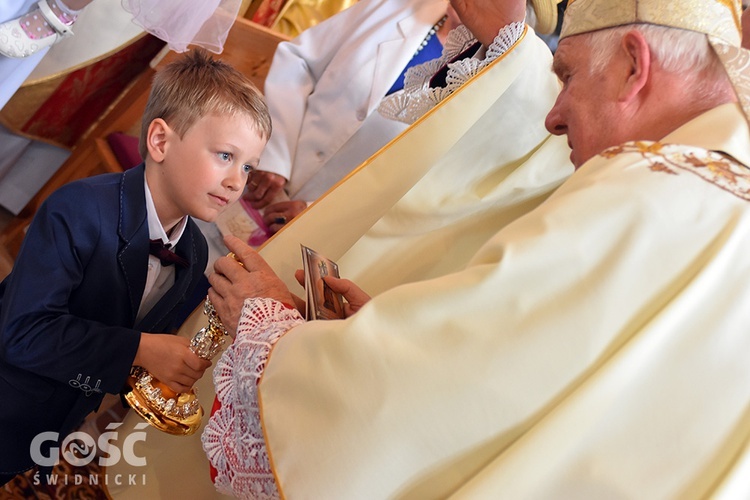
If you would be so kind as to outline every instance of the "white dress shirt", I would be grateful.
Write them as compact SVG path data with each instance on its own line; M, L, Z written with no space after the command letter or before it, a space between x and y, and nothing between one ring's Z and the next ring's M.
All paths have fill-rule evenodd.
M159 258L153 255L149 255L148 264L148 272L144 290L136 321L140 321L175 282L175 266L162 266ZM166 232L159 220L154 203L147 181L144 176L144 183L149 233L149 239L161 239L167 248L173 248L178 242L184 231L187 221L187 216L183 217L177 225L171 230L171 237Z

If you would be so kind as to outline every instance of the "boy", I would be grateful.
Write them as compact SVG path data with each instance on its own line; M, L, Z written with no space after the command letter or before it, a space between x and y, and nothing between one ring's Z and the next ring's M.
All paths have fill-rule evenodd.
M211 222L242 194L249 172L256 166L271 130L270 118L262 96L249 80L228 65L212 59L205 51L195 50L157 73L143 118L140 151L145 163L122 174L106 174L70 183L51 195L40 209L29 229L12 272L0 285L0 485L36 464L32 441L43 432L56 433L57 441L45 439L42 455L49 456L49 449L56 446L99 405L105 393L120 393L133 365L141 366L178 393L187 391L211 363L190 352L188 339L154 332L171 331L176 313L202 277L207 261L207 243L190 216ZM162 243L176 253L160 248Z

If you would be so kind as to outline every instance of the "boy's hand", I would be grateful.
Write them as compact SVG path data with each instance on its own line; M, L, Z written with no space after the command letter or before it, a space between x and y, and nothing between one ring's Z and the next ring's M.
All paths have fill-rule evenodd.
M156 334L142 333L140 343L133 364L144 368L157 379L165 384L174 391L180 393L187 392L211 365L210 361L200 358L189 349L190 339L168 334Z

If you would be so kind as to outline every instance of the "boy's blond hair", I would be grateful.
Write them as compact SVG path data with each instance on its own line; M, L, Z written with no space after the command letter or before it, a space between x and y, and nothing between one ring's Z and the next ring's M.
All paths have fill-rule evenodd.
M256 130L263 139L269 139L271 131L271 119L263 96L254 84L244 75L226 63L215 59L204 49L196 48L177 60L170 63L155 74L150 94L142 120L139 149L142 158L145 159L147 154L147 134L150 123L155 119L162 118L181 138L198 119L210 114L227 115L245 114L255 122Z

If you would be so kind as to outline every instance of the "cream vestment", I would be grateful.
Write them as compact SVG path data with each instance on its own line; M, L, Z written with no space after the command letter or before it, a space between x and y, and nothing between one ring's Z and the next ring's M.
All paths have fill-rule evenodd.
M205 433L223 437L224 464L247 460L265 438L273 471L285 498L663 498L746 497L750 489L746 453L750 430L747 415L750 392L750 366L747 362L750 288L750 132L738 105L727 103L700 116L658 142L629 143L608 150L588 162L536 209L499 231L463 270L439 278L397 286L377 296L349 320L303 322L296 313L269 299L247 299L237 339L216 365L218 396L228 411L211 420ZM257 433L257 413L262 420L263 434Z

